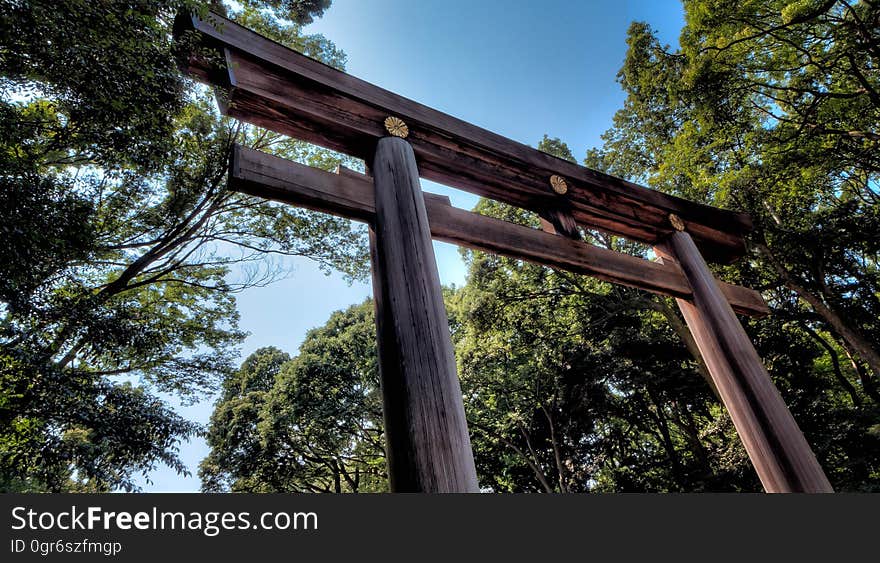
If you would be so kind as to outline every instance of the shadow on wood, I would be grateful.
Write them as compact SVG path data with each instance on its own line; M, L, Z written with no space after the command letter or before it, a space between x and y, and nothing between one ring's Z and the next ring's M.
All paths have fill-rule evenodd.
M393 492L478 492L477 479L445 307L414 155L407 141L389 137L379 141L372 167L375 180L376 215L371 234L372 261L381 382L390 486Z

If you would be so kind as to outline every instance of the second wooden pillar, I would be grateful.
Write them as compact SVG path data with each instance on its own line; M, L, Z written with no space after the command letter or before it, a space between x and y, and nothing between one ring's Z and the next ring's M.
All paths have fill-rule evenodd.
M677 301L718 391L762 483L767 492L834 492L810 447L771 379L755 349L729 304L721 292L713 275L689 234L681 230L672 234L666 247L681 266L693 290L693 303L681 299Z

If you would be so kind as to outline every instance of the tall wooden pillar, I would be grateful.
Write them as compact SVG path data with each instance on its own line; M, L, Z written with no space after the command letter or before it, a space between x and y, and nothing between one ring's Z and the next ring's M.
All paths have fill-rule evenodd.
M375 189L376 220L371 230L371 247L379 358L390 485L393 492L478 492L478 485L445 307L414 153L408 142L401 138L387 137L379 140L372 166Z
M694 301L676 300L694 337L720 396L731 417L739 435L764 487L767 492L833 492L831 485L765 368L755 349L729 304L721 292L714 277L689 234L683 231L683 227L679 222L680 229L672 235L666 248L680 264L693 290Z

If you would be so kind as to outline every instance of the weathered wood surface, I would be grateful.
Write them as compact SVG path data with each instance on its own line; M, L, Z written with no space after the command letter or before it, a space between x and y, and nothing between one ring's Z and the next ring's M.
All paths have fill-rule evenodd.
M186 53L180 57L183 68L199 79L228 90L228 101L222 107L230 116L368 160L378 139L385 135L383 120L390 115L402 118L409 126L409 136L423 177L541 213L565 208L579 224L652 244L672 233L666 217L673 212L682 218L709 260L728 262L743 253L743 235L752 228L748 216L683 200L562 160L427 107L322 64L217 15L202 20L188 15L177 18L176 36L194 30L202 44L216 50L224 61L219 70L205 59ZM570 188L565 195L556 194L549 185L549 177L554 174L564 177Z
M659 264L523 226L480 215L450 206L448 198L424 192L431 235L436 239L475 249L521 259L666 295L691 299L692 291L680 268L674 264ZM373 220L375 213L373 181L369 177L351 171L335 174L300 164L244 147L235 146L229 181L232 189L245 193L368 222ZM757 291L721 282L722 292L737 312L754 316L764 316L768 311L766 305Z
M802 433L764 367L761 360L690 236L685 232L675 232L665 248L680 265L693 289L694 301L679 300L678 304L695 339L720 396L728 411L766 492L833 492L829 482Z
M379 357L390 485L393 492L478 492L477 479L454 355L425 206L413 151L407 142L398 138L388 137L379 141L372 165L375 187L375 217L372 237L373 265Z
M540 214L542 230L553 234L557 234L575 240L583 240L570 209L559 207L545 210Z

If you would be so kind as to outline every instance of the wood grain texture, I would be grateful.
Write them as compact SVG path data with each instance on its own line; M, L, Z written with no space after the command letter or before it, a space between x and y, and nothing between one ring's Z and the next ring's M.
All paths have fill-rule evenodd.
M191 31L201 37L203 44L225 54L225 77L219 77L217 68L203 58L181 55L181 66L198 79L229 90L229 100L222 108L231 116L339 151L369 160L377 140L386 134L382 123L389 114L402 118L411 130L408 139L414 149L422 177L541 213L554 211L562 197L576 223L651 244L672 233L666 217L673 212L682 218L706 255L714 261L730 261L743 254L743 235L752 228L748 216L683 200L562 160L427 107L319 63L221 17L213 15L203 20L186 15L177 19L176 35ZM569 190L563 197L554 193L547 180L554 174L565 177Z
M680 299L679 306L692 333L723 401L766 492L833 492L829 482L797 424L772 381L754 347L724 296L688 232L677 232L669 239L668 248L679 263L693 289L693 303Z
M561 235L573 240L583 240L577 224L570 208L565 201L556 206L544 209L540 214L542 229L543 231Z
M428 193L424 194L432 238L482 251L491 252L658 293L688 299L692 297L691 288L677 264L659 264L541 231L452 207L448 198ZM373 180L367 176L345 169L335 174L306 166L238 145L234 151L229 180L231 189L254 195L368 222L373 220L375 212ZM754 316L763 316L769 311L759 293L748 288L720 283L723 293L737 312Z
M380 140L371 166L375 185L375 218L372 239L374 281L377 295L376 318L390 485L393 492L478 492L477 479L442 292L431 240L429 225L414 155L408 143L401 138L387 137Z

